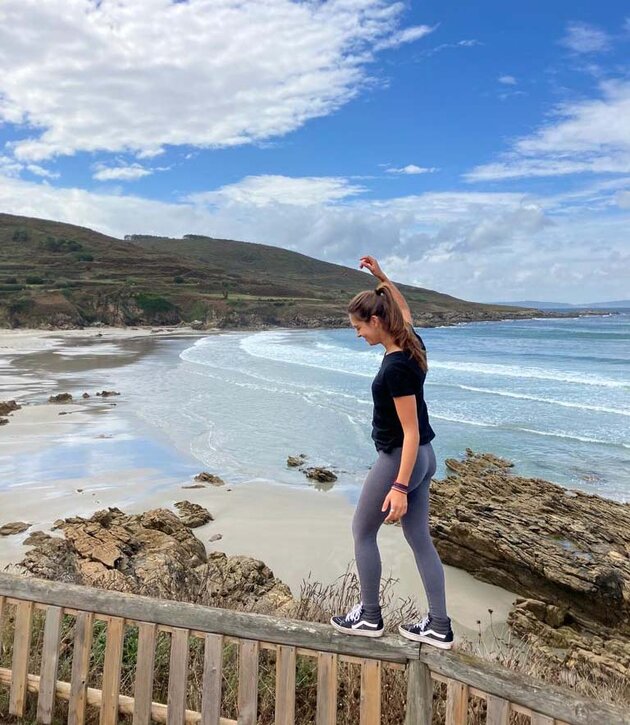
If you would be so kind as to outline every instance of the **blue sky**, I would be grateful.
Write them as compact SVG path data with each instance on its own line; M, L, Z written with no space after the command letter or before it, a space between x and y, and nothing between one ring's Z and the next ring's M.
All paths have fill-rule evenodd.
M268 243L351 266L364 253L376 254L394 279L478 301L532 299L589 302L630 296L630 8L626 2L393 2L385 0L329 0L325 2L202 0L174 3L167 0L5 0L0 6L0 211L68 221L121 237L131 232L177 236L196 233Z

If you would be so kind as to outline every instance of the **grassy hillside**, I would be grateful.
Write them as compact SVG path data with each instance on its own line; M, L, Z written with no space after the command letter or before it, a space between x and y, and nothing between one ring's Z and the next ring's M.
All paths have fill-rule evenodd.
M208 326L231 327L285 326L304 327L347 325L345 306L354 293L372 286L373 280L364 273L271 246L191 236L179 240L139 236L119 240L82 227L38 219L0 214L0 327L77 327L101 322L116 325L170 325L197 320ZM511 316L528 316L534 313L519 308L471 303L425 289L402 286L419 324L431 325L478 319L495 319Z

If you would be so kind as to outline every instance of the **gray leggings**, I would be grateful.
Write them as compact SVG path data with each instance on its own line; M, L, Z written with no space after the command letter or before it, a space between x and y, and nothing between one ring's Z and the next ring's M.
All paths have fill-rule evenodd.
M385 498L398 473L402 451L400 446L389 453L379 452L377 460L366 477L353 519L352 526L355 548L355 557L360 583L363 604L371 609L378 607L381 572L381 559L377 543L377 533L388 513L380 511ZM419 446L418 455L408 487L408 509L401 521L404 535L412 549L428 600L430 614L437 618L447 618L443 567L430 535L429 526L429 488L431 479L436 470L436 459L431 443Z

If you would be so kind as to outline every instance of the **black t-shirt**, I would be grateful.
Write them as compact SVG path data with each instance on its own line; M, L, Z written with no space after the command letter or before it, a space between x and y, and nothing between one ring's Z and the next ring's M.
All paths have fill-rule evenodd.
M380 368L372 384L372 392L374 407L372 426L372 435L377 451L391 452L394 448L402 446L404 435L395 407L394 398L411 395L416 395L417 411L421 446L429 442L436 436L429 423L427 406L424 400L423 387L426 374L415 359L402 350L385 354ZM423 348L424 344L420 336L415 333Z

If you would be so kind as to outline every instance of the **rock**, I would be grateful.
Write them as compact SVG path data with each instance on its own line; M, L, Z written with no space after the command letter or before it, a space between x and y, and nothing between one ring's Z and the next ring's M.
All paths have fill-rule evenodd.
M194 477L194 481L205 483L209 483L215 486L221 486L225 484L224 480L219 477L215 475L204 471L205 472L201 472Z
M9 423L9 419L7 418L0 418L0 426L5 425Z
M82 394L82 398L85 399L91 398L90 397L89 393L85 392Z
M50 396L48 400L49 403L67 403L72 401L72 395L69 393L62 393Z
M175 502L174 506L178 509L181 521L187 526L191 528L196 528L214 520L212 515L204 508L198 504L192 503L188 501Z
M190 324L190 328L194 330L199 330L203 329L205 325L202 321L198 320L193 320Z
M209 538L208 542L213 542L221 540L223 538L222 534L217 533Z
M101 397L119 396L120 394L119 392L115 391L108 391L104 390L96 393L96 396Z
M184 489L198 489L205 488L204 484L198 483L200 484L184 485L181 487Z
M30 523L20 522L12 522L4 525L0 527L0 536L7 536L21 533L27 530L31 525Z
M307 457L305 454L300 454L297 456L288 456L287 461L287 467L299 467L303 465Z
M333 482L337 480L337 476L331 471L327 469L320 467L312 467L305 470L304 472L307 478L314 480L318 482L323 483Z
M41 530L37 530L32 532L23 542L24 545L36 546L46 541L52 537Z
M15 400L10 400L8 401L0 401L0 416L5 416L23 407L17 404Z
M478 454L468 450L464 461L448 460L448 478L431 486L431 533L443 562L467 570L478 578L521 594L508 616L508 624L515 634L527 641L545 666L554 665L614 685L614 677L630 681L630 504L616 502L578 491L570 491L542 479L519 477L510 472L510 462L488 454Z
M127 515L115 507L97 512L90 518L75 517L57 521L55 527L63 531L64 539L36 532L38 540L20 563L31 573L38 577L208 605L244 609L281 616L292 611L296 605L287 586L277 579L264 563L247 557L230 557L215 551L208 558L204 545L173 511L156 509L137 515Z

